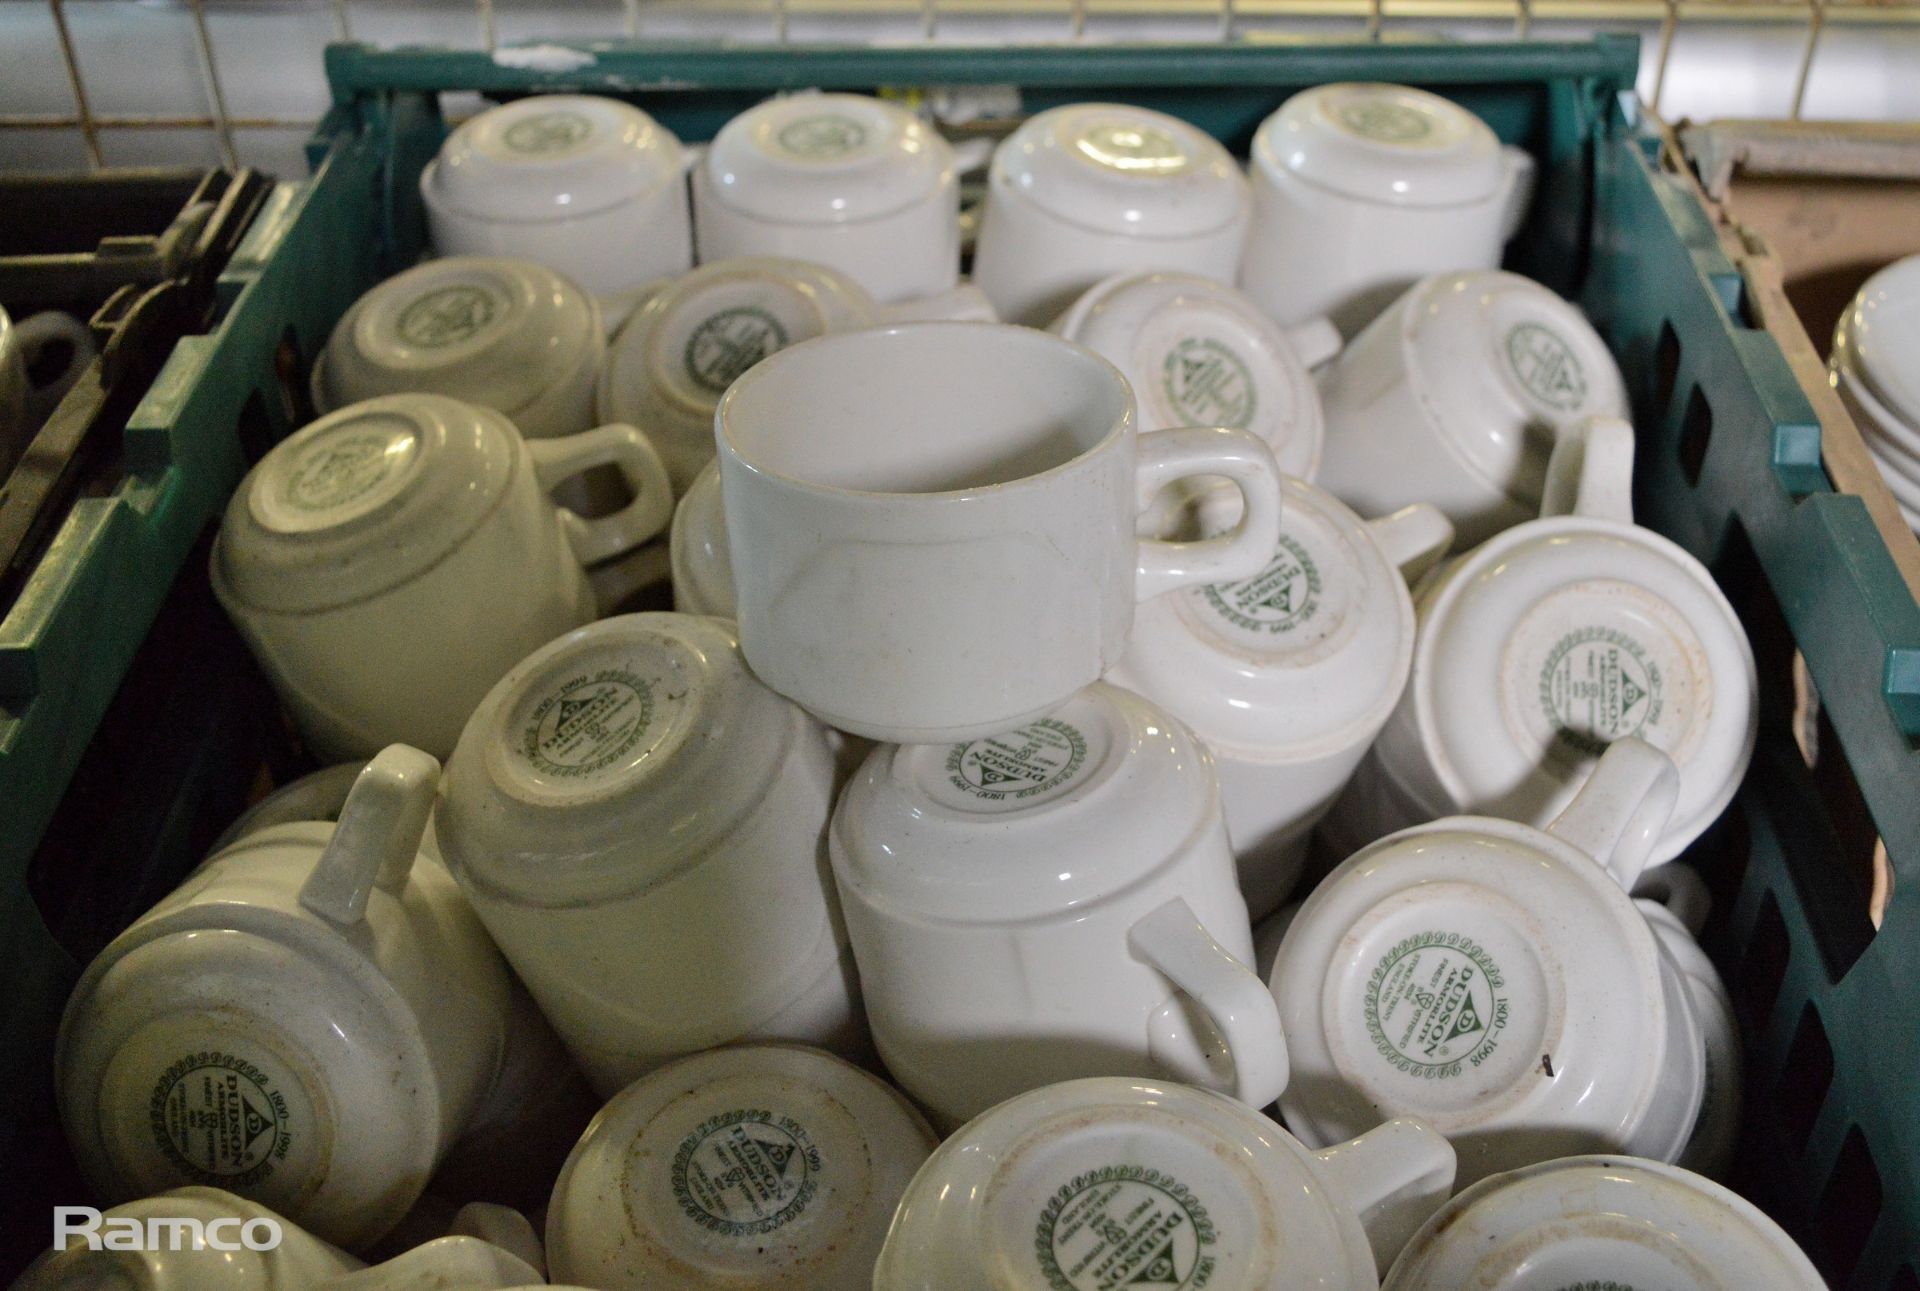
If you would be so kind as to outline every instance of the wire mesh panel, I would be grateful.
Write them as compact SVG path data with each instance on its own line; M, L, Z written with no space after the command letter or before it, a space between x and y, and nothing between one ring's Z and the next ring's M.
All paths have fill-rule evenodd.
M290 175L302 171L301 144L328 102L319 53L332 40L510 50L544 42L577 43L628 37L804 44L1022 43L1312 39L1566 39L1604 30L1629 30L1643 37L1640 95L1668 116L1920 117L1920 81L1905 70L1920 65L1920 0L568 0L164 0L15 0L0 4L0 48L8 54L8 73L0 83L0 169L44 170L161 164L258 165Z

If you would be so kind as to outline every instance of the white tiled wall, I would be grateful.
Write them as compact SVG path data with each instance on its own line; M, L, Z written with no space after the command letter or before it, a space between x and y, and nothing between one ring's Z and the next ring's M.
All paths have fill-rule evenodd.
M239 159L285 175L300 174L306 126L328 102L319 52L339 34L343 10L353 38L383 44L480 45L482 7L470 0L207 0L207 27ZM64 8L95 117L211 117L191 7L177 0L66 0ZM1687 21L1674 40L1661 107L1668 117L1781 116L1788 112L1807 37L1794 22L1743 25ZM642 35L772 40L776 32L770 0L497 0L491 7L498 42L619 36L635 25ZM1920 22L1910 19L1881 25L1829 22L1808 82L1803 115L1817 118L1920 119ZM0 118L71 117L75 102L49 7L43 0L0 0ZM957 41L1062 39L1070 35L1070 0L1002 0L992 8L973 0L948 0L941 5L938 38ZM911 7L793 0L787 34L795 41L915 40L922 22ZM217 163L221 154L212 129L106 127L98 135L104 164ZM1212 38L1218 22L1203 15L1173 16L1140 3L1117 6L1086 0L1087 38ZM0 170L84 168L88 154L73 127L0 128ZM1641 93L1651 94L1656 23L1572 23L1542 18L1533 25L1537 37L1575 36L1602 29L1638 31L1645 53ZM1357 35L1359 23L1332 19L1281 21L1264 9L1243 20L1243 29ZM1425 30L1471 40L1508 35L1508 22L1396 22L1392 30Z

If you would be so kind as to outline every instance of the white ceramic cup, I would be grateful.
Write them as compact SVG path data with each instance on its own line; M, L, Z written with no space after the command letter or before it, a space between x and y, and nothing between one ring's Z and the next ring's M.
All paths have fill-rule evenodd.
M1279 541L1279 483L1271 449L1248 431L1192 428L1138 435L1133 395L1116 369L1088 350L1030 328L974 323L917 323L817 339L782 351L749 370L723 397L717 416L721 479L742 639L748 660L762 680L838 729L880 740L928 743L983 736L1040 715L1104 673L1124 649L1136 602L1184 586L1248 576L1261 568ZM1229 477L1240 489L1246 513L1233 532L1217 540L1174 544L1135 538L1136 516L1169 483L1201 475Z
M1114 1078L1090 1078L1053 1085L1002 1103L960 1130L929 1159L907 1191L874 1271L872 1291L1056 1291L1060 1288L1206 1288L1210 1291L1275 1291L1279 1288L1376 1291L1379 1271L1452 1190L1453 1150L1433 1129L1414 1119L1390 1121L1347 1143L1315 1153L1260 1113L1203 1089Z
M503 1291L507 1288L547 1285L538 1267L511 1252L481 1238L464 1235L450 1235L432 1240L394 1257L361 1270L332 1277L311 1285L311 1291Z
M1753 656L1739 620L1707 570L1675 543L1631 523L1632 431L1622 422L1597 420L1564 433L1553 457L1541 517L1506 531L1457 559L1424 583L1415 604L1419 627L1411 681L1373 749L1384 792L1337 806L1343 835L1362 842L1437 817L1466 811L1544 826L1572 799L1597 755L1612 741L1633 734L1668 752L1680 769L1680 800L1654 852L1655 862L1674 858L1719 816L1736 791L1752 754L1757 728L1757 683Z
M1097 683L1040 721L951 746L883 746L870 757L840 798L830 834L830 851L877 1047L891 1074L945 1126L956 1125L1006 1097L1061 1079L1090 1075L1134 1075L1207 1084L1263 1107L1287 1084L1286 1048L1252 963L1251 931L1233 871L1211 760L1179 723L1133 694Z
M701 263L743 256L774 256L817 263L844 272L884 303L934 295L955 287L959 272L959 184L952 148L931 126L904 108L863 95L810 93L774 98L734 118L715 137L694 173L693 200Z
M1226 283L1235 281L1253 202L1246 179L1224 146L1181 119L1143 108L1113 103L1083 103L1049 109L1028 120L996 148L989 170L989 187L973 259L973 277L1006 321L1042 326L1065 310L1081 293L1114 274L1156 270L1185 271Z
M1464 546L1537 515L1555 433L1594 415L1624 417L1629 413L1624 383L1610 352L1577 309L1532 280L1500 270L1442 275L1420 282L1358 334L1319 377L1327 441L1317 482L1363 514L1383 514L1414 502L1428 501L1450 516Z
M442 850L481 918L603 1098L668 1060L750 1036L799 1040L860 1054L865 1046L856 986L822 850L835 784L834 754L825 729L755 680L744 665L730 622L686 615L640 614L605 620L556 639L515 667L479 704L450 762L435 825Z
M419 176L433 248L441 255L517 256L547 264L595 296L612 297L686 270L692 265L692 233L685 174L686 156L678 140L643 111L616 100L592 96L550 95L525 98L483 111L454 130Z
M1828 1285L1788 1235L1749 1201L1707 1179L1671 1165L1611 1155L1552 1161L1488 1178L1458 1194L1415 1235L1386 1278L1386 1291L1454 1291L1466 1287L1513 1291L1568 1287L1688 1288L1697 1291L1818 1291Z
M89 329L85 322L59 311L45 311L16 321L0 306L0 481L4 478L37 431L98 352ZM31 371L50 346L63 343L69 348L65 364L55 373L36 376Z
M639 430L614 425L553 440L525 440L503 415L439 395L409 394L364 401L323 418L277 445L244 479L230 502L211 558L213 586L315 753L326 760L360 759L397 740L447 756L474 705L512 664L549 639L594 617L594 599L583 567L630 550L667 527L672 497L664 466ZM617 466L635 498L613 515L589 520L555 504L548 492L593 467Z
M1144 695L1187 724L1214 754L1241 886L1253 920L1263 919L1286 899L1301 873L1312 828L1329 808L1399 701L1414 657L1415 618L1403 571L1416 575L1448 548L1452 527L1438 511L1420 505L1365 523L1330 495L1302 481L1283 482L1283 533L1265 568L1251 578L1190 588L1141 605L1126 653L1106 679Z
M679 1061L634 1083L614 1097L577 1145L554 1187L546 1229L554 1276L614 1291L693 1291L714 1286L753 1291L867 1291L878 1252L902 1192L937 1142L924 1120L900 1095L877 1078L829 1054L801 1047L760 1045L721 1048Z
M102 1217L101 1248L92 1248L84 1238L70 1237L64 1250L49 1250L34 1261L13 1284L13 1291L98 1291L132 1287L144 1291L272 1291L307 1286L363 1267L361 1261L258 1203L216 1188L192 1185L108 1207ZM145 1227L153 1220L196 1220L207 1238L232 1248L147 1249L144 1240L111 1248L104 1246L107 1231L131 1221ZM278 1226L279 1241L269 1246L269 1223Z
M1222 283L1190 273L1155 272L1117 275L1092 287L1055 321L1050 330L1097 352L1118 367L1137 395L1143 430L1196 426L1227 426L1253 431L1271 446L1283 473L1312 481L1321 457L1324 424L1311 370L1338 353L1341 337L1326 319L1311 319L1287 330L1276 326L1246 297Z
M1693 1134L1703 1095L1705 1048L1681 972L1627 893L1652 854L1678 790L1672 761L1651 746L1631 738L1614 743L1574 800L1546 830L1485 817L1453 817L1399 833L1348 858L1310 894L1284 935L1271 975L1297 1075L1280 1102L1287 1124L1309 1144L1338 1142L1383 1114L1423 1116L1454 1144L1462 1181L1582 1151L1620 1151L1672 1161Z
M987 308L975 289L964 287L898 306L881 306L859 282L839 270L791 259L740 257L706 263L653 292L617 333L599 373L593 402L602 420L643 426L663 455L677 495L683 495L714 456L714 413L721 396L738 376L771 353L815 336L864 328L890 320L980 317Z
M365 1246L397 1222L477 1110L488 1102L508 1044L510 985L505 964L442 865L418 851L438 779L438 763L416 749L387 748L361 773L336 825L300 822L254 832L208 862L95 958L66 1006L55 1059L62 1118L83 1171L99 1195L124 1199L186 1182L217 1185L272 1206L311 1231L350 1248Z
M1862 286L1836 325L1829 365L1833 384L1847 406L1910 525L1920 529L1920 382L1913 376L1913 355L1920 352L1920 258L1917 254L1879 270Z
M714 461L701 471L676 506L670 533L670 557L674 607L682 613L737 617L737 596L734 587L718 463Z
M495 257L461 256L429 261L382 282L360 297L342 316L313 366L312 391L316 411L323 415L368 398L411 392L443 394L505 414L522 434L535 440L578 433L592 428L594 381L607 346L598 305L578 287L540 262Z
M1743 1099L1744 1065L1741 1038L1730 995L1717 969L1694 939L1699 927L1685 919L1685 908L1673 901L1671 892L1650 898L1647 880L1666 873L1691 875L1690 886L1700 882L1683 864L1673 862L1650 869L1635 888L1635 902L1681 972L1701 1030L1705 1059L1702 1107L1692 1136L1676 1163L1682 1167L1713 1178L1723 1177L1731 1166L1740 1130Z
M1290 97L1255 133L1250 162L1254 210L1240 273L1240 286L1274 318L1288 325L1326 314L1351 337L1416 281L1433 274L1498 267L1504 246L1518 230L1533 190L1534 161L1522 148L1502 147L1483 120L1447 99L1415 88L1387 84L1335 83L1315 87Z

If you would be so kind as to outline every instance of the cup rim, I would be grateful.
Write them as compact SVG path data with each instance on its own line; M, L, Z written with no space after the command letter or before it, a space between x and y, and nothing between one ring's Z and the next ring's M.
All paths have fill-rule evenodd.
M1079 469L1094 458L1112 452L1116 444L1137 430L1138 400L1119 368L1089 348L1045 331L1003 323L969 320L907 322L853 332L824 334L789 346L761 360L735 381L715 408L715 430L719 453L755 475L822 499L869 503L917 502L931 505L956 503L1033 488ZM779 375L782 369L810 356L809 352L825 346L888 344L888 338L925 335L942 331L961 337L1020 334L1020 344L1054 348L1070 354L1112 380L1123 395L1119 413L1097 441L1049 468L1013 479L954 489L915 491L857 488L812 480L769 467L741 449L735 438L733 412L744 391Z

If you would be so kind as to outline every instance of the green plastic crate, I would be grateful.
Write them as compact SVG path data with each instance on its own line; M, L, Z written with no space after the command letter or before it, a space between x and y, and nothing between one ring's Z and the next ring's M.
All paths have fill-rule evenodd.
M425 229L415 181L445 134L438 93L584 91L628 96L690 142L709 138L732 115L774 92L808 87L910 93L922 87L1019 86L1025 111L1094 98L1142 103L1193 121L1243 153L1258 123L1296 89L1334 79L1421 84L1462 102L1541 161L1539 198L1512 265L1575 297L1589 310L1628 370L1642 440L1636 494L1642 517L1711 563L1743 615L1763 663L1763 732L1754 775L1726 821L1693 855L1723 899L1708 939L1749 1024L1748 1121L1736 1183L1784 1220L1838 1285L1854 1288L1920 1287L1920 1081L1913 1072L1920 1008L1899 989L1920 970L1920 917L1896 896L1876 937L1853 857L1863 829L1884 835L1900 887L1914 885L1920 850L1920 615L1859 500L1834 494L1819 463L1819 428L1775 344L1744 320L1742 284L1693 199L1660 169L1658 141L1627 100L1639 59L1631 37L1456 46L1405 44L866 49L587 45L579 68L550 74L506 67L483 53L334 46L327 54L335 104L310 147L314 179L278 193L223 282L233 303L218 334L182 347L128 433L133 478L119 494L78 510L0 636L0 965L7 974L3 1118L52 1152L44 1073L51 1025L74 968L18 879L168 586L257 446L291 429L307 362L353 296L420 254ZM1789 675L1797 651L1825 700L1825 757L1811 770L1792 739ZM39 1233L56 1186L19 1199Z

